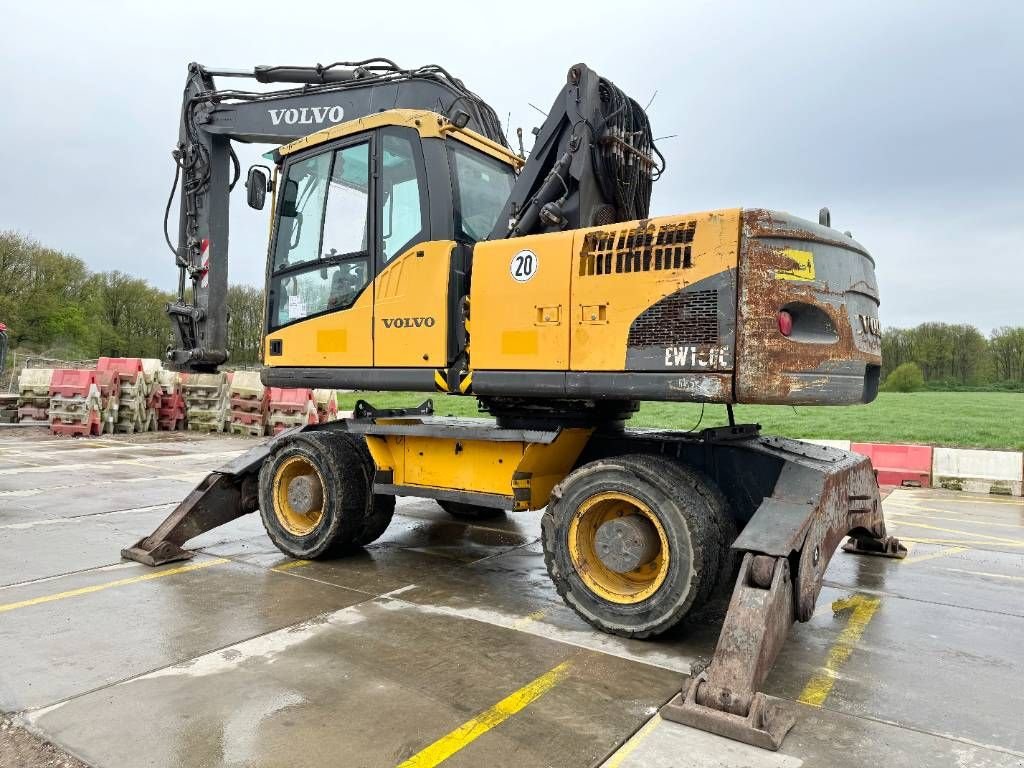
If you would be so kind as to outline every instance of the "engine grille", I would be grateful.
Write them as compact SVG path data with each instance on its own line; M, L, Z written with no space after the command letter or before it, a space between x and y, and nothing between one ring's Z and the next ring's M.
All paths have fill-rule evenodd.
M662 225L657 227L650 225L614 232L591 232L586 235L581 254L579 276L590 276L691 268L692 264L691 245L695 235L697 225L696 220Z
M628 346L633 347L717 344L719 340L718 315L718 291L713 289L673 293L657 302L638 316L631 326L628 338Z

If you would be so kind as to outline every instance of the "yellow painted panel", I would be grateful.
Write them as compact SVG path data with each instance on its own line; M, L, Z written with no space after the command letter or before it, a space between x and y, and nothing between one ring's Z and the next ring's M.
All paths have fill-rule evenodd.
M374 311L374 362L379 367L442 367L447 364L448 298L451 253L455 245L454 241L423 242L396 257L378 276L375 282L376 305Z
M317 332L316 341L317 352L324 353L343 353L347 351L347 338L348 334L346 329L325 329Z
M367 443L377 468L383 470L393 469L393 482L397 484L502 495L508 497L516 495L515 489L528 489L527 497L515 501L515 509L541 509L547 504L552 488L569 473L592 435L592 429L573 428L562 430L552 443L504 442L401 435L367 436ZM401 419L380 421L387 424L402 424Z
M526 444L515 442L489 442L474 440L461 441L409 436L405 438L405 458L403 479L396 478L395 483L463 490L511 496L511 478L523 456Z
M366 288L352 307L300 321L267 334L265 340L264 359L268 367L324 367L328 366L349 367L371 366L373 362L372 331L373 285ZM270 341L282 340L282 355L274 356L269 355Z
M506 331L502 333L502 353L506 355L536 355L538 351L538 331L520 331Z
M568 314L570 274L573 258L573 232L561 232L479 243L474 247L471 298L471 348L470 361L472 369L509 370L566 370L569 362L569 331ZM537 312L542 308L549 309L547 321ZM517 255L522 253L531 256L517 262ZM518 270L520 280L514 276Z
M578 230L574 233L572 274L572 305L571 370L624 370L629 329L635 318L654 303L684 287L737 265L739 238L740 210L734 209L701 213L679 215ZM687 230L692 226L692 240L680 246L680 250L688 249L688 259L681 260L679 268L661 268L668 256L655 240L650 247L649 269L639 267L644 258L641 247L634 247L635 258L630 271L616 271L616 259L614 255L602 262L600 269L586 260L596 258L584 252L588 233L592 238L602 233L613 237L613 251L618 250L623 235L647 231L656 233L661 229Z
M588 442L593 430L580 428L568 428L562 430L556 439L551 444L529 444L517 471L529 474L530 501L529 508L535 510L547 506L552 489L557 483L561 482L573 467Z

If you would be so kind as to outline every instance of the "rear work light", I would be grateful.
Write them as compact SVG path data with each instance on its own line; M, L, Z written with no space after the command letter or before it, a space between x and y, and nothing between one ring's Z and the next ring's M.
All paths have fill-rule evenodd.
M783 336L788 337L791 335L793 327L793 319L791 314L785 310L779 310L777 317L778 329Z

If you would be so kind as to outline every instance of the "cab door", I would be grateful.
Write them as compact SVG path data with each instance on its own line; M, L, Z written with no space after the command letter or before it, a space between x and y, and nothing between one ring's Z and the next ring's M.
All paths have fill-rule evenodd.
M377 246L372 213L373 207L372 165L374 156L372 134L361 134L338 144L292 158L284 169L268 266L266 365L277 367L370 367L373 363L372 339L374 255Z
M379 148L376 205L378 241L378 277L375 283L374 306L374 365L379 368L443 368L448 362L449 299L452 254L455 244L451 239L432 241L427 175L420 135L411 128L393 126L380 129L377 138ZM438 188L434 193L439 203L443 196Z

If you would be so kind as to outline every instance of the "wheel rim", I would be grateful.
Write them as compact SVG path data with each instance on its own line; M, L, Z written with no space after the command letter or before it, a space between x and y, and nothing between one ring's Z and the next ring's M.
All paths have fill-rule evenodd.
M576 510L569 525L568 538L570 558L579 577L589 590L603 599L620 604L639 603L654 594L666 580L670 558L668 539L662 523L646 504L628 494L617 492L604 492L588 498ZM653 542L654 554L649 561L627 572L614 571L602 560L597 547L598 531L606 522L637 515L651 525L656 538Z
M274 513L281 526L290 533L297 536L304 536L313 532L324 517L324 486L323 479L313 463L303 456L292 456L283 461L276 471L273 485Z

